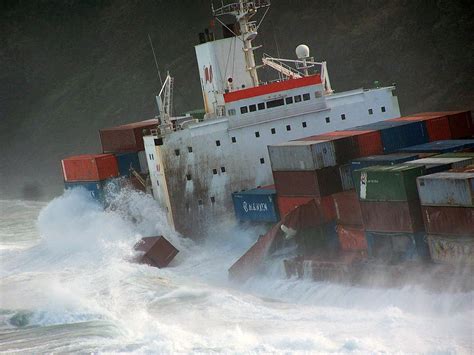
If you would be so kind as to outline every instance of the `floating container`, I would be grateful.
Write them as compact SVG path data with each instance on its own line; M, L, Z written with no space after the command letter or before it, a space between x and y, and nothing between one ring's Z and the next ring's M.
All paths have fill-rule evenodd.
M256 188L251 190L234 193L233 192L232 197L236 219L243 221L266 222L277 222L280 218L277 206L276 193L275 189Z
M376 166L354 171L354 180L356 189L360 200L371 201L406 201L418 199L418 194L416 182L416 178L424 174L424 167L420 166L415 166L404 164L390 166Z
M158 123L158 119L151 119L149 120L132 123L115 127L103 129L99 130L102 147L104 153L136 152L144 150L144 143L143 141L144 131L157 128Z
M269 155L273 172L274 171L314 171L314 170L337 165L334 144L332 141L322 140L310 140L306 141L294 141L286 142L276 145L272 145L268 146Z
M356 191L354 190L341 192L333 195L332 196L334 203L337 224L348 225L363 225L363 221L361 209L359 199Z
M425 143L428 142L428 136L424 122L420 121L381 121L378 122L352 128L352 130L377 130L380 132L383 146L384 153L389 153L397 151L402 148Z
M354 185L352 175L352 168L351 170L352 165L349 163L350 164L339 165L339 174L341 179L342 189L345 191L349 190L354 189Z
M162 236L156 236L152 237L145 237L140 240L133 248L137 251L142 252L137 261L141 263L147 264L154 267L163 268L169 265L169 264L179 252L169 241Z
M132 177L124 178L122 185L124 187L139 191L146 192L146 187L142 185L138 179L134 176L130 176Z
M336 230L338 235L339 243L341 250L346 251L360 251L367 250L367 243L364 228L360 226L355 226L337 225Z
M423 152L440 153L454 152L461 151L474 148L474 140L464 139L466 140L448 140L432 142L408 147L401 149L400 148L400 152L408 152L419 153Z
M65 189L68 190L79 188L85 189L89 193L92 198L100 203L105 206L107 202L107 197L119 192L121 187L121 182L117 179L107 179L109 180L96 181L74 182L65 182Z
M323 197L342 191L342 185L339 173L339 169L336 167L329 167L312 171L273 171L273 176L275 185L278 195L283 196L310 196Z
M140 151L139 153L138 151L138 156L140 168L140 173L145 174L146 174L149 172L147 160L145 151Z
M332 195L327 196L320 198L313 196L283 196L277 195L277 203L280 217L284 217L290 212L299 206L303 205L313 200L315 201L318 206L320 206L323 215L323 219L325 223L327 223L335 220L336 214Z
M438 263L449 264L454 266L465 265L474 265L474 238L468 237L446 236L432 235L428 235L428 241L429 249L432 261Z
M328 133L329 135L336 136L351 136L355 140L357 149L357 157L362 157L380 154L383 154L383 147L380 132L376 130L355 131L348 129L350 130L337 131Z
M120 176L130 176L131 174L130 169L134 169L137 173L141 171L138 153L134 152L130 152L132 153L119 153L115 154L117 161Z
M427 206L422 206L422 213L426 231L429 234L451 235L466 236L474 237L474 208L466 207Z
M302 141L306 141L321 140L330 141L333 143L335 152L336 164L344 164L349 162L353 159L359 156L359 152L356 140L353 135L349 135L339 134L336 132L327 132L327 133L300 139Z
M402 117L391 120L394 121L423 121L425 124L428 136L430 142L434 141L443 140L448 140L452 138L449 121L447 115L441 115L437 116L418 114L420 115Z
M403 232L412 233L422 231L424 230L424 225L420 207L419 201L415 200L409 201L360 201L360 203L365 230L377 232Z
M366 232L366 237L369 257L379 260L388 264L406 261L421 260L429 258L429 250L425 233L388 233Z
M95 155L81 155L69 157L62 160L62 167L64 180L68 182L79 181L99 181L119 176L117 161L115 157L111 154L97 154Z
M474 173L465 173L443 172L445 173L440 173L423 176L417 178L418 191L421 205L448 206L474 207Z
M356 170L372 166L387 166L394 165L418 159L419 155L415 153L393 153L395 154L381 155L377 155L360 158L352 161L351 166L352 173Z

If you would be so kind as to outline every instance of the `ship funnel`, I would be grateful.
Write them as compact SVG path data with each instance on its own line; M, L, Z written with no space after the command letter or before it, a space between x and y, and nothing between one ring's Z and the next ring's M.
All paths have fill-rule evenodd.
M304 59L309 57L310 55L310 51L308 46L304 44L301 44L297 46L295 51L298 59Z

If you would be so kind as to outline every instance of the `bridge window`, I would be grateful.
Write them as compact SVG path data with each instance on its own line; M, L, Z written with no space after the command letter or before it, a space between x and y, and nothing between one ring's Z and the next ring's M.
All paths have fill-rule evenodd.
M255 112L257 109L255 104L253 104L249 106L249 111L251 112Z
M271 134L276 134L276 129L275 128L271 128Z
M286 97L285 101L286 103L287 104L292 104L293 102L293 97Z
M326 117L326 119L325 117L326 123L330 123L330 117Z
M295 98L294 99L295 103L300 102L301 102L302 98L301 100L301 95L297 95L293 97Z
M236 137L231 137L231 139L232 143L236 143Z
M262 164L266 163L265 162L264 158L260 158L260 163Z
M346 118L345 114L341 114L341 120L345 120Z
M188 146L188 152L191 153L193 152L193 150L191 146Z
M232 116L236 114L236 110L234 109L229 109L228 111L228 115L231 116Z
M226 171L225 167L222 167L220 168L222 173L225 173Z
M248 110L247 106L242 106L244 107L240 107L240 110L241 114L245 114L249 111Z
M284 100L282 99L275 99L277 100L272 100L267 102L266 104L267 108L271 108L280 106L284 105Z
M310 100L310 94L309 93L305 93L304 95L303 93L303 100L306 101Z
M305 128L307 127L307 123L306 122L302 122L302 127Z
M220 146L221 145L220 140L216 140L216 146Z
M258 110L262 110L265 109L265 103L261 102L263 103L258 103Z
M381 108L381 112L386 112L386 110L385 106L382 106Z
M258 139L260 137L260 133L257 131L256 130L255 135Z
M287 131L291 131L291 126L289 125L287 125L286 128Z
M213 169L213 174L216 175L217 173L217 169Z
M374 114L373 113L373 109L368 109L369 116L370 115Z

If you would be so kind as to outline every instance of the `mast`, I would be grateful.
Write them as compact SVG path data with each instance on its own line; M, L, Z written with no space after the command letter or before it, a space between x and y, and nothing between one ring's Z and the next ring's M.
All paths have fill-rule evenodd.
M212 3L212 8L213 16L223 25L227 27L218 17L229 15L234 16L239 25L240 37L243 43L243 49L245 57L246 65L252 79L253 85L255 87L259 86L259 82L255 60L254 51L260 47L253 47L252 42L256 37L258 33L257 31L260 23L257 25L256 21L250 21L256 15L259 8L266 8L267 12L270 5L270 0L256 0L252 1L248 0L239 0L238 2L234 2L224 5L224 1L221 1L221 6L215 9ZM266 15L266 11L262 19Z

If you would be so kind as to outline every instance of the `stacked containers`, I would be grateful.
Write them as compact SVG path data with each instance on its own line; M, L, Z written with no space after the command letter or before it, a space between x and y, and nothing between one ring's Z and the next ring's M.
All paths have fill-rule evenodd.
M424 166L426 175L446 171L452 169L457 169L462 168L468 166L474 162L474 158L466 157L467 158L457 157L430 157L406 162L405 164L413 165L417 165Z
M428 252L424 236L424 228L416 185L416 178L424 174L424 168L420 166L413 166L401 164L392 166L374 166L354 171L354 180L356 184L356 190L359 197L368 247L369 256L386 261L393 262L427 257Z
M447 130L451 136L450 139L458 139L469 138L474 137L474 123L471 111L453 111L449 112L436 112L420 113L413 116L434 117L432 118L446 117L449 126L449 130Z
M236 218L241 221L264 222L275 222L279 221L279 214L277 206L276 191L274 188L267 188L256 188L251 190L233 193L232 196Z
M445 172L419 177L417 181L418 189L424 222L427 233L431 257L434 262L454 264L465 264L474 265L474 172L459 173L455 172Z
M474 139L466 139L464 140L446 140L431 142L423 144L406 147L400 150L400 152L423 153L440 153L457 152L461 152L466 150L470 150L474 148Z
M62 160L62 170L66 189L81 187L87 190L94 199L102 203L105 203L105 198L106 188L110 179L120 176L119 175L118 165L115 157L111 154L97 154L95 155L82 155L69 157Z

